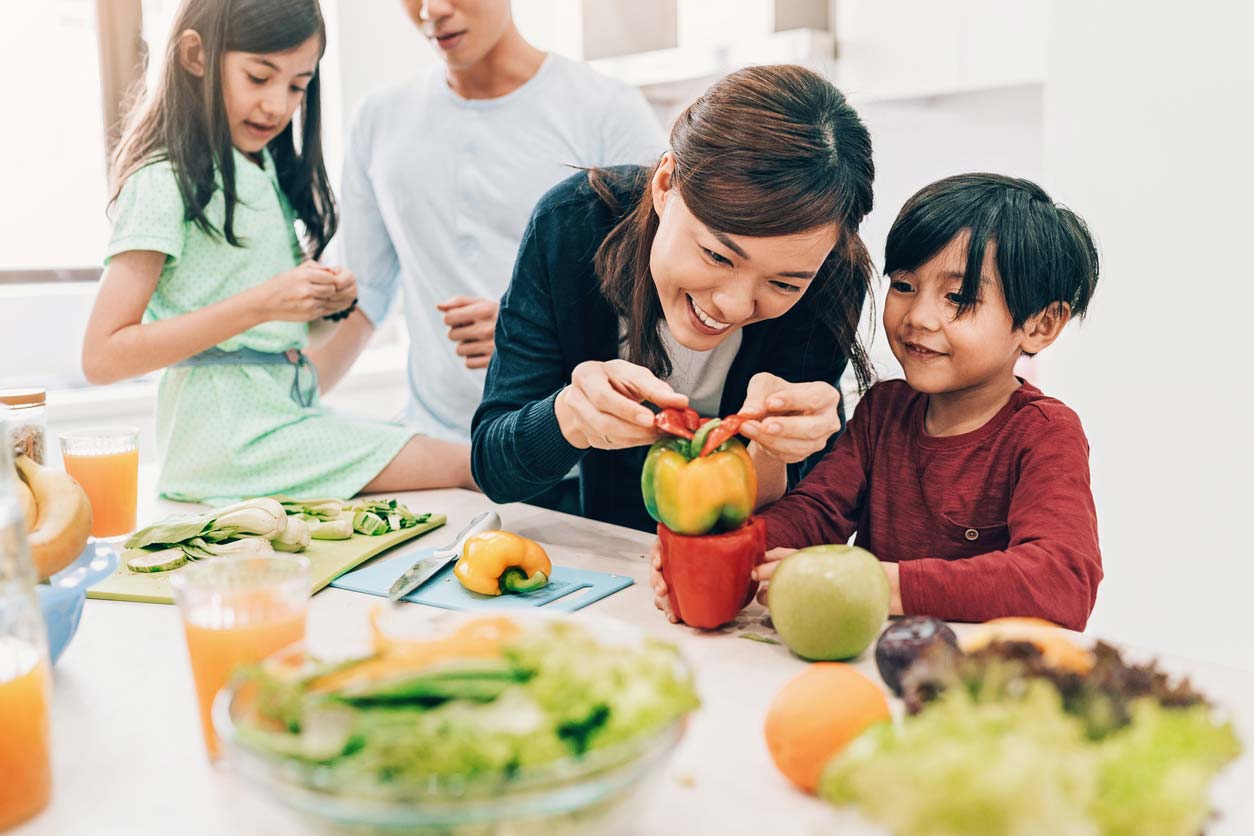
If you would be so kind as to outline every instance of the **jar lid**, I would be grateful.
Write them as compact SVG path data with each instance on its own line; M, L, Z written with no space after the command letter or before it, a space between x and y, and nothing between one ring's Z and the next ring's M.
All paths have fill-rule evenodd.
M16 389L0 390L0 403L9 406L35 406L44 405L46 400L46 390L41 388L31 388L27 389Z

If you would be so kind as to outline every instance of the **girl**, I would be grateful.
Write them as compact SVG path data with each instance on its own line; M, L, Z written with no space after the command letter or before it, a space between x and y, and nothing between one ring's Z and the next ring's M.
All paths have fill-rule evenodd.
M158 393L157 436L164 455L158 490L172 499L214 501L274 493L349 496L359 491L392 491L456 485L472 488L466 447L417 437L395 425L338 418L319 406L319 379L324 389L345 372L344 364L315 350L305 354L310 322L350 309L356 294L352 273L316 262L336 230L336 212L321 154L318 64L327 40L317 0L186 0L178 10L161 83L127 129L114 159L116 213L103 279L84 339L83 368L89 382L104 384L167 367ZM298 219L305 234L303 250L293 226ZM299 133L292 124L300 111Z
M775 499L821 457L841 423L837 383L849 357L863 381L867 370L855 331L872 268L856 229L872 204L873 167L868 132L839 91L818 75L797 66L747 68L718 81L679 118L671 132L670 148L652 168L629 166L580 173L551 190L535 209L522 243L512 280L501 305L483 399L472 424L472 466L477 483L497 502L527 500L555 485L576 464L580 469L578 513L651 531L639 486L645 446L658 437L647 402L660 407L691 406L707 417L740 411L759 417L743 425L759 475L759 502Z

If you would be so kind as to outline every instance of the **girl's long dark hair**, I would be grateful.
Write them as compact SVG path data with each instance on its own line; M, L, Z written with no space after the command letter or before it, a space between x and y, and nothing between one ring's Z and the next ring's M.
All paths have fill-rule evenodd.
M870 367L857 333L863 299L868 297L874 268L858 232L859 224L872 207L873 164L869 132L839 90L818 74L796 65L749 67L717 81L678 118L669 137L675 165L672 181L690 211L711 230L756 238L802 233L834 223L839 226L839 239L799 304L816 308L816 321L829 331L852 365L861 388L870 384ZM648 193L656 164L639 186L640 199L615 226L596 252L595 263L604 293L619 314L633 324L627 331L628 359L666 377L671 365L657 328L663 315L650 270L650 253L659 222ZM620 211L606 171L592 170L588 176L593 189L616 211Z
M164 159L172 164L186 211L186 218L208 234L221 235L233 246L242 246L232 227L237 200L231 136L222 93L221 63L224 52L238 51L262 54L288 51L317 35L326 46L325 26L317 0L184 0L177 12L159 84L130 118L111 164L114 201L128 177L147 164ZM300 108L299 152L296 147L295 118L269 144L279 184L304 228L307 253L318 258L337 229L337 213L323 158L320 124L320 73L315 70ZM190 28L201 35L205 64L203 78L185 70L179 58L179 35ZM225 207L223 229L215 229L204 211L217 186L214 172L219 172Z

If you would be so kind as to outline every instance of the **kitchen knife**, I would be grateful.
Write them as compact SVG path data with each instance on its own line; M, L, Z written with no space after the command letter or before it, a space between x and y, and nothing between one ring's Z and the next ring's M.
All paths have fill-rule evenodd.
M477 514L450 545L440 548L423 550L423 555L393 583L389 589L388 598L394 602L398 601L418 588L453 560L460 556L465 541L475 534L491 530L499 530L501 523L499 515L491 510Z

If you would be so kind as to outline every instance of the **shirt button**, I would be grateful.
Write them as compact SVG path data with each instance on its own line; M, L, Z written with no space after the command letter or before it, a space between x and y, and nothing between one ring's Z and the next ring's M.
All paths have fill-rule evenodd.
M979 537L979 532L972 528L968 528L964 534L965 538L969 541L976 541Z

